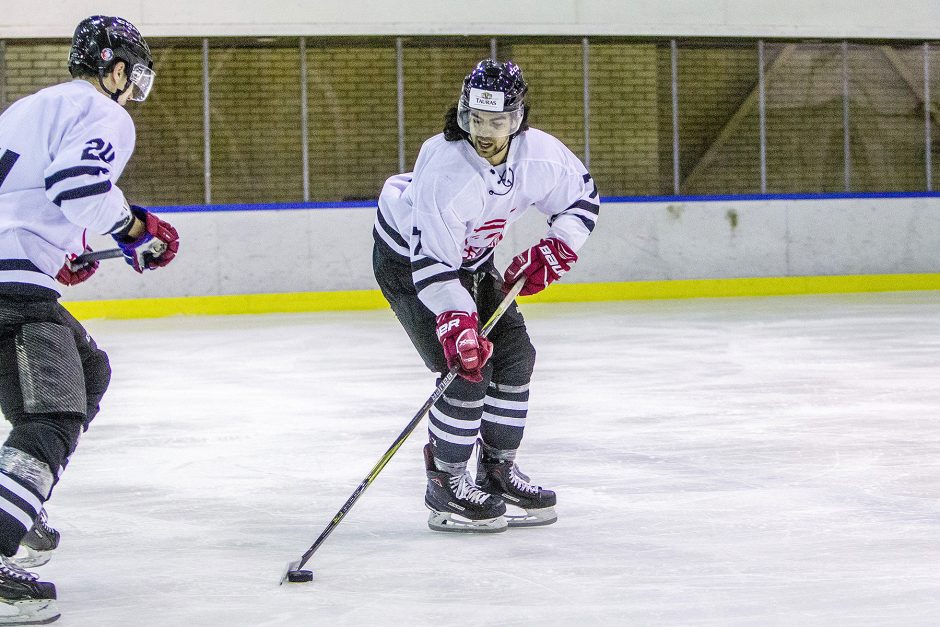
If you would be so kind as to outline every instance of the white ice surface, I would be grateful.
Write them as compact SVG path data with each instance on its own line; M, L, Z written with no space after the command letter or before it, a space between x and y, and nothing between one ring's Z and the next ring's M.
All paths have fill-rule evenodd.
M282 568L309 546L432 391L433 383L390 312L176 318L138 321L91 321L86 326L111 356L114 374L110 392L48 507L64 538L54 560L38 572L58 585L63 626L190 625L925 625L940 622L940 293L896 294L527 306L524 310L539 356L520 465L534 480L559 492L557 525L477 537L428 531L420 448L427 435L423 422L312 560L315 582L277 587Z

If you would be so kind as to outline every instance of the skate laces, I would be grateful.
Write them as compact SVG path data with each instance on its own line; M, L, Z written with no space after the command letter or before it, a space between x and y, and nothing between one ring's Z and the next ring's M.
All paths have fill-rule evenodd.
M48 516L44 508L39 511L40 513L33 526L42 533L48 536L51 536L56 532L52 527L48 525Z
M469 474L466 472L460 475L452 475L449 480L449 484L456 497L459 499L466 500L478 505L482 504L490 495L478 488L473 482Z
M8 558L4 556L0 556L0 576L4 576L16 580L24 582L30 582L38 580L38 575L25 570L8 561Z
M512 484L515 488L523 492L536 495L540 492L541 488L532 484L528 483L529 477L523 473L521 471L515 463L512 463L510 468L509 477Z

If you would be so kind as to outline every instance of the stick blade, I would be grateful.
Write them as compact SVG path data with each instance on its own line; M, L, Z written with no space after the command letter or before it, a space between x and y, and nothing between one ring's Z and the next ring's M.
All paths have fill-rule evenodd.
M289 562L285 568L284 567L278 586L282 585L287 581L288 573L292 571L300 568L300 560L294 560L296 561Z

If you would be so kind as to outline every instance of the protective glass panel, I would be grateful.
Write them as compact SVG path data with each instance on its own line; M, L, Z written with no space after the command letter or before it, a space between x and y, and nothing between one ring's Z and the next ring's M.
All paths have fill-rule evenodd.
M602 196L649 195L660 193L660 151L664 149L670 152L666 164L671 188L671 134L664 145L660 143L658 104L658 46L654 43L623 43L590 39L589 45L590 172Z
M840 43L774 43L765 45L765 57L767 133L767 188L770 193L827 192L845 192L844 174L842 49Z
M695 194L756 193L760 191L759 140L758 56L756 43L679 43L678 50L678 79L680 194Z
M0 101L0 113L8 105L16 100L50 85L72 80L68 70L67 60L70 47L69 43L59 44L39 43L27 40L5 40L3 55L4 67L0 68L0 79L3 83L3 101Z
M429 137L443 131L445 113L458 102L464 78L480 60L490 56L489 39L424 39L414 38L404 41L405 162L408 169L413 168L421 144Z
M377 199L383 180L398 171L397 89L395 41L386 39L372 43L332 41L321 43L307 38L308 129L310 197L312 201Z
M555 38L551 40L499 39L499 60L511 60L519 65L529 86L527 99L531 106L529 124L558 138L581 159L585 159L584 148L583 50L580 40L570 42Z
M204 202L204 178L202 50L200 44L159 40L150 43L154 56L154 69L161 77L144 103L129 103L126 109L135 121L137 139L135 152L118 183L131 202L145 206L200 204Z
M845 56L840 42L773 42L765 45L767 192L837 192L850 191L918 191L927 189L928 153L932 190L940 186L940 43L929 43L929 94L925 94L923 44L851 43ZM303 200L300 46L297 38L211 40L210 61L212 203L293 202ZM310 200L375 199L385 178L398 170L398 118L395 38L315 38L306 39ZM672 78L668 39L590 38L588 87L591 172L603 196L671 194L673 177ZM760 140L757 41L700 40L678 43L680 192L691 195L760 192ZM137 151L119 183L133 201L144 205L197 204L204 201L202 39L151 40L159 80L146 102L126 107L137 125ZM530 86L531 124L557 136L581 158L585 158L584 51L580 38L538 37L498 37L497 58L519 63ZM405 37L404 42L404 168L411 168L423 141L442 130L444 113L457 101L463 77L479 60L492 54L490 37ZM68 41L16 40L0 41L0 111L14 101L54 83L71 80L66 65ZM845 158L843 62L847 70L849 160ZM930 117L931 146L925 142L925 111Z
M861 192L892 191L921 191L926 189L925 149L923 107L923 46L871 45L852 44L848 47L850 144L851 148L850 190Z
M272 42L264 40L209 48L212 161L212 203L266 203L299 201L303 199L300 106L300 60L297 40Z
M931 152L931 189L935 191L940 190L940 42L931 42L928 49L929 79L930 126Z

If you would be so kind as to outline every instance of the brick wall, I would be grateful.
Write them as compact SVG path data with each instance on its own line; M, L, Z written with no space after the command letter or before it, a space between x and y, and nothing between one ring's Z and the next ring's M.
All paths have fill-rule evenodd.
M481 40L458 40L447 45L437 40L425 42L419 39L405 41L403 53L404 64L405 146L406 169L412 169L422 143L430 136L442 132L445 114L449 108L457 104L465 77L480 60L489 56L489 42ZM388 123L394 124L395 119L391 118Z
M774 192L796 192L810 190L822 192L842 192L845 188L844 183L842 55L839 44L773 44L767 46L767 150L768 190Z
M212 202L217 203L247 203L286 202L302 200L302 164L300 110L300 74L299 51L295 48L235 47L210 47L209 58L212 160Z
M549 43L511 42L500 48L500 55L517 63L521 68L529 86L529 99L531 104L530 125L550 133L559 139L580 158L584 160L583 54L581 43Z
M0 78L4 85L3 92L7 101L0 103L0 110L4 109L9 103L50 85L71 80L67 66L69 44L35 43L20 41L5 41L4 63L5 67L0 68Z
M590 170L602 195L647 195L660 193L660 151L664 148L671 151L671 139L661 148L658 124L660 117L657 85L658 75L656 44L589 43L589 88L591 161Z
M143 205L200 204L204 202L204 149L202 67L202 53L200 48L164 45L154 49L156 78L153 90L144 103L128 103L127 110L135 121L137 136L135 154L121 179L121 187L131 201Z
M339 47L308 47L308 108L310 179L310 197L314 201L369 199L377 197L383 180L398 170L397 94L395 45L386 41L379 46Z
M297 38L267 40L212 40L209 58L213 203L293 202L303 199L299 46ZM395 38L309 38L306 44L310 199L317 201L375 198L385 178L399 169ZM591 171L603 196L672 193L672 93L669 40L594 38L589 43ZM760 192L756 41L680 41L678 70L681 193L695 194ZM769 192L843 192L842 54L840 42L768 42L765 52L766 92L767 183ZM852 44L849 54L852 191L923 190L926 186L925 161L922 45ZM147 102L127 106L137 126L138 148L120 183L133 201L148 205L201 203L204 199L202 40L154 40L156 86ZM477 61L490 55L490 39L478 37L404 37L404 167L412 168L422 141L441 130L444 112L456 102L463 77ZM500 37L497 56L519 62L530 85L531 124L557 136L584 159L583 50L580 39ZM50 84L69 80L66 65L68 42L7 40L0 49L0 107ZM931 44L932 107L940 110L940 44ZM940 189L940 120L933 118L932 188Z

